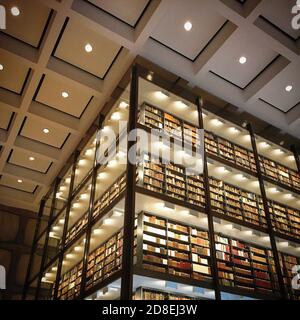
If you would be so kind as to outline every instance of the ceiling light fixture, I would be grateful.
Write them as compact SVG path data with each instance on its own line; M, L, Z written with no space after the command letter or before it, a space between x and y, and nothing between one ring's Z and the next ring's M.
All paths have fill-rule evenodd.
M286 92L291 92L293 88L293 86L292 85L288 85L287 87L286 85L286 89L285 87Z
M190 21L186 21L184 25L184 29L187 31L190 31L192 28L192 23Z
M0 65L0 70L1 72L4 68L4 67L1 63Z
M47 128L44 128L43 131L46 135L47 134L51 131Z
M30 162L31 161L34 161L35 159L35 158L31 156L32 157L29 157Z
M241 64L245 64L247 62L247 58L243 56L242 55L239 59L239 63Z
M20 15L20 11L18 7L15 6L11 8L11 14L14 16L19 16Z
M61 94L63 98L68 98L69 96L69 94L68 93L64 91L65 92L61 92L63 93Z
M88 54L89 53L93 51L93 48L91 44L89 43L85 45L85 50Z
M20 179L17 180L18 183L22 183L24 181Z

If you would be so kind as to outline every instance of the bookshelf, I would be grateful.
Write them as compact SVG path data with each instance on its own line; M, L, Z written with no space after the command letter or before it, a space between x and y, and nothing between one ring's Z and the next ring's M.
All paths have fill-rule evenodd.
M142 287L140 287L136 289L134 297L134 300L202 300L199 298L194 297L187 295L185 295L177 293L169 292L161 290Z
M286 254L286 253L279 252L281 266L283 274L284 280L285 285L288 291L288 293L291 299L296 300L300 300L300 294L299 290L294 290L291 285L293 277L295 277L296 274L292 271L293 267L300 264L300 259L294 256Z
M264 297L279 297L281 278L277 277L281 270L278 266L278 250L271 240L276 241L275 237L288 242L288 246L279 246L282 251L297 254L294 243L300 243L300 214L293 202L290 207L248 191L227 182L206 175L188 176L186 167L172 163L165 164L160 158L156 159L149 154L145 155L137 169L139 187L135 188L134 183L126 184L126 177L132 181L132 169L123 174L117 157L117 164L106 169L106 164L90 165L96 151L89 141L90 152L84 148L85 140L77 147L81 157L72 163L76 176L76 165L83 168L78 185L70 175L63 182L70 185L70 195L66 205L66 214L70 213L69 228L62 231L67 241L58 247L58 255L63 258L79 235L86 240L94 239L98 242L84 246L83 260L66 272L57 272L56 281L59 285L58 299L84 298L109 285L119 277L128 281L127 274L131 273L132 268L126 265L122 271L122 250L126 254L130 253L128 246L133 247L131 239L132 221L130 214L148 208L134 204L134 193L140 193L136 199L151 198L165 204L164 208L153 206L155 213L143 212L142 224L138 228L135 241L136 251L134 268L136 275L197 287L208 288L215 294L216 300L220 298L219 283L224 292L257 298ZM245 148L237 132L233 142L222 137L228 135L215 128L212 132L205 130L205 147L207 158L258 179L256 163L262 168L263 176L259 175L259 181L261 185L266 181L292 193L299 193L300 187L299 173L260 154L258 162L256 149ZM179 145L186 143L195 147L197 142L198 127L190 123L196 120L196 116L184 115L185 111L173 105L175 94L169 92L167 97L160 105L159 98L151 98L157 89L157 85L148 81L149 86L156 86L150 94L143 93L126 109L133 107L130 111L139 110L138 123L130 121L136 127L148 130L154 128L171 137L171 141ZM100 237L92 233L97 223L115 208L121 206L128 201L124 211L124 227L127 231L123 236L123 230L116 232L121 224L111 230L109 225L104 225L109 234ZM115 109L122 114L118 99L128 102L128 97L135 96L127 93L109 103L101 115L98 128L111 127L115 130L119 122L111 117ZM292 267L299 259L286 253L279 252L283 276L291 298L300 296L291 289ZM162 299L193 299L193 297L152 288L142 288L145 296ZM86 189L86 206L73 217L69 208L82 187ZM45 274L44 281L50 283L51 278L46 276L48 265L60 266L64 271L66 265L61 264L59 258L53 257L53 261L46 260L44 253L39 276ZM264 235L270 240L272 250L252 244L248 234L240 232L244 228L251 229L263 247ZM199 213L199 226L195 226L182 222L185 210L192 214ZM59 177L50 193L51 199L44 211L50 213L55 205L55 196L59 190ZM201 106L194 110L194 103L199 97L182 94L181 100L189 102L188 111L197 111L201 115ZM263 200L268 202L274 234L267 223L268 214L264 212ZM239 239L236 239L231 228L224 227L223 219L239 230ZM53 226L51 217L47 228L38 236L47 238ZM106 185L106 180L101 178L97 182L97 174L104 169L111 182ZM175 212L182 214L180 223L171 209L164 216L164 210L173 207ZM225 234L209 232L214 229L214 221ZM181 119L174 114L178 114L183 118L195 119L190 122ZM45 253L50 246L47 239L44 246ZM200 228L206 221L209 230ZM145 101L144 96L148 100L138 106L139 101ZM219 275L220 281L216 281L215 273ZM207 113L208 121L212 120L211 115ZM85 170L85 162L88 158L89 163ZM225 120L223 129L229 127ZM211 203L206 203L208 196L208 192ZM123 84L116 95L122 92ZM236 132L245 130L236 127ZM189 221L195 221L197 214ZM100 197L97 188L101 191Z
M102 282L116 272L121 268L122 255L123 235L123 230L120 230L97 248L89 254L88 259L87 276L85 285L87 290L91 288L97 284Z
M93 219L96 219L100 214L103 210L105 208L111 204L125 189L126 184L126 180L125 173L118 178L116 180L108 189L108 190L97 199L96 198L94 208L93 215Z
M82 262L80 262L72 268L67 272L63 274L59 282L58 294L57 298L61 300L72 300L79 296L80 290L81 281L82 267Z
M182 142L183 141L195 145L197 134L197 127L178 118L170 114L165 112L157 107L144 102L140 108L139 122L148 127L163 130L165 133ZM205 131L204 141L205 143L205 149L207 153L213 155L237 165L241 170L246 169L254 173L257 171L253 152L243 147L231 142L226 139L222 138L211 132ZM294 189L298 191L300 190L300 177L299 173L278 163L263 156L259 156L261 168L263 175L283 185Z
M203 282L211 282L210 251L209 247L208 232L204 230L179 223L160 217L146 213L141 213L143 216L142 223L143 241L142 248L143 252L142 261L142 268L153 271L172 275L178 277L188 278Z
M278 293L277 283L273 279L271 266L273 265L273 260L268 254L268 250L245 242L222 235L215 235L218 265L218 271L220 283L223 287L233 287L255 293L265 294L269 295L273 293L276 294Z
M198 206L200 210L203 210L205 203L203 176L187 176L184 168L173 164L163 164L160 158L152 158L147 153L144 157L144 162L141 168L143 171L143 179L141 182L144 187L149 190ZM239 221L245 222L255 227L267 228L267 223L261 196L214 178L210 177L209 180L211 203L212 211L217 214L227 216ZM285 206L269 199L268 204L274 230L282 234L297 238L300 238L300 213L298 210Z

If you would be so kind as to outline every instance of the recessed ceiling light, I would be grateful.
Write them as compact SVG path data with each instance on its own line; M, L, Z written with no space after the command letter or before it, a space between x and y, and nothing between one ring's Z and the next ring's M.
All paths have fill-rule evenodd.
M63 98L68 98L69 96L70 95L66 92L62 92L62 94L61 94Z
M85 51L89 53L92 52L93 48L91 44L89 43L85 45Z
M20 179L17 180L18 183L22 183L24 181Z
M43 131L46 135L47 134L51 131L47 128L44 128Z
M192 28L192 23L190 21L186 21L184 25L184 27L186 31L190 31Z
M20 15L20 11L18 7L15 6L11 8L11 14L14 16L19 16Z
M287 85L289 86L286 86L285 90L288 92L291 92L293 88L293 86L291 85Z
M1 72L4 68L4 67L1 63L0 65L0 70Z
M31 161L34 161L35 159L35 158L31 156L32 157L29 157L30 162Z
M239 58L239 63L241 64L245 64L247 62L247 58L243 56Z

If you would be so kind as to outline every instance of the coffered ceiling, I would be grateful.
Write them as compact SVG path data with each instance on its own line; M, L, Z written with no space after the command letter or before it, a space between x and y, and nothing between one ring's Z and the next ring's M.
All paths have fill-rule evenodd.
M292 16L291 10L296 0L125 0L0 0L0 4L5 6L7 15L7 27L0 32L0 63L2 67L0 73L0 203L36 210L39 202L104 105L109 99L115 87L136 57L140 56L172 72L185 80L190 89L200 88L206 92L227 102L219 105L222 110L232 110L232 118L240 119L245 115L256 117L257 128L264 132L280 134L282 140L300 138L300 44L299 40L300 30L294 30L291 25ZM187 20L193 24L190 31L185 30L184 25ZM19 15L12 15L12 7L19 8ZM240 65L239 59L246 56L247 62ZM293 87L289 93L284 89L289 85Z

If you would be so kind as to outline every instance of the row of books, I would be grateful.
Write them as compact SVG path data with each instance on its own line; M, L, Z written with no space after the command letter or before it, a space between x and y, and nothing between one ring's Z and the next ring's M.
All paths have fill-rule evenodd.
M198 206L203 208L205 205L205 197L203 176L187 176L184 168L171 163L169 164L164 164L159 159L155 159L155 164L149 155L145 155L143 166L144 177L142 182L144 187L150 190L168 195L169 196ZM211 204L213 211L257 226L266 227L267 225L262 198L254 193L241 189L217 179L209 177ZM300 238L300 211L280 204L274 201L268 201L269 211L271 215L274 230L295 237Z
M185 140L193 144L197 143L197 127L187 123L184 121L154 106L144 103L140 108L140 122L148 127L160 129L171 136L180 140ZM252 151L248 150L243 147L222 138L211 132L205 131L205 148L208 153L214 154L231 162L241 167L249 170L255 172L257 171L254 156ZM274 180L297 190L300 190L300 177L299 173L276 162L265 157L261 156L259 158L262 171L264 175Z
M166 219L143 213L143 267L149 270L166 273L182 277L195 279L201 281L211 281L210 252L208 236L207 231L192 227Z

